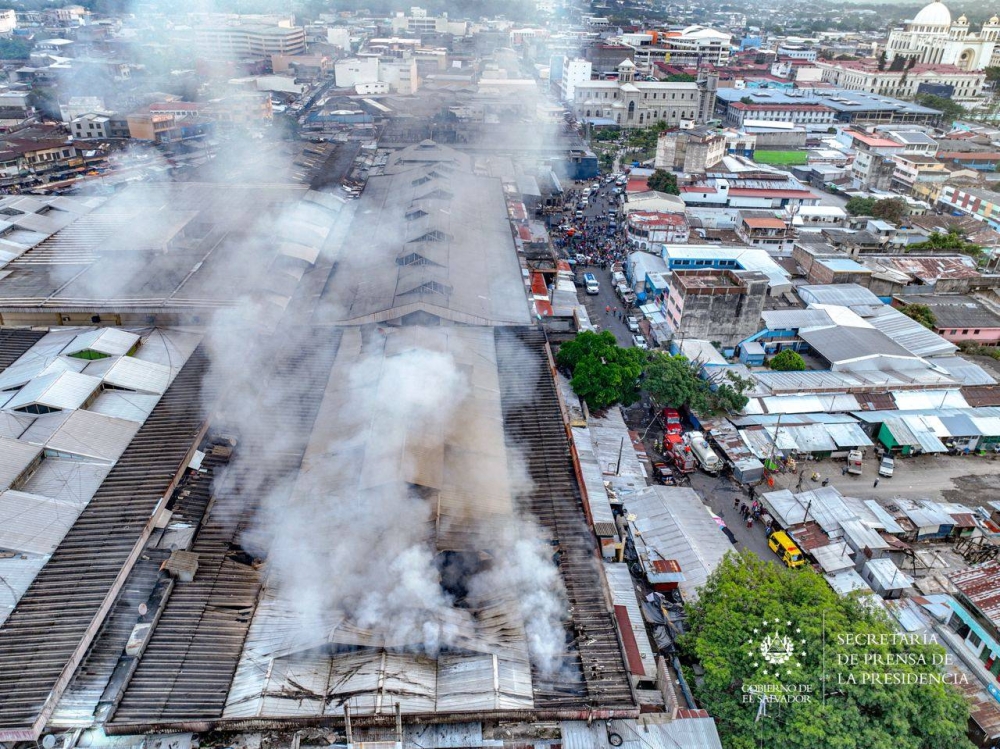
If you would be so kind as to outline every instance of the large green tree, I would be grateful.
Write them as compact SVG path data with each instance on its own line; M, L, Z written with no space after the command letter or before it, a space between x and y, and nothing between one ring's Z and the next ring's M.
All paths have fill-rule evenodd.
M738 412L745 406L748 400L745 394L753 384L752 380L727 372L722 381L717 383L714 389L710 383L700 377L697 364L680 355L674 356L654 351L647 366L644 384L646 391L662 406L677 408L687 407L696 412L706 415L723 412Z
M884 198L876 201L872 208L872 216L896 224L900 224L908 213L908 207L905 201L901 198Z
M949 125L956 120L961 118L967 115L966 109L951 99L931 94L918 94L915 101L920 105L941 111L942 115L942 124Z
M899 630L880 609L834 592L820 575L807 568L794 571L746 552L727 556L701 589L698 601L687 605L688 631L679 641L684 656L699 663L705 672L693 681L696 699L715 718L726 749L744 749L790 745L820 749L972 749L966 734L968 707L957 690L933 676L939 675L944 651L938 644L899 643ZM772 633L791 637L792 657L775 669L772 654L780 650L762 648L764 638ZM799 701L769 701L765 714L758 719L759 698L753 689L786 690L796 688Z
M964 234L958 229L953 227L945 233L937 232L931 233L925 241L906 246L907 251L931 251L950 250L976 258L981 259L983 255L982 247L967 240Z
M807 367L801 355L792 349L786 348L777 354L770 360L769 365L772 370L781 371L803 371Z
M666 193L672 195L679 195L680 193L676 177L673 173L658 169L648 178L648 185L651 190Z
M629 404L637 398L637 383L642 373L647 354L640 349L619 347L613 334L609 330L598 333L586 331L579 334L576 338L561 345L557 355L557 362L559 366L568 368L572 373L571 385L575 393L584 400L591 409L599 410L619 402Z
M845 205L845 209L851 216L871 216L876 202L876 198L867 198L855 196L849 199Z
M936 324L936 318L931 308L927 305L914 303L905 305L899 309L901 313L918 322L926 328L933 329Z

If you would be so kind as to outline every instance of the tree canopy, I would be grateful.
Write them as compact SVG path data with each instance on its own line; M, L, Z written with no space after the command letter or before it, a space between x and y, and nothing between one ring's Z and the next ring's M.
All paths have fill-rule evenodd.
M568 368L572 373L571 385L575 393L584 400L591 409L599 410L619 402L627 405L637 399L637 382L641 375L646 357L645 351L635 348L623 348L618 346L614 335L609 330L598 333L586 331L579 334L576 338L561 345L556 358L559 366Z
M792 349L786 348L777 354L770 360L769 365L772 370L781 371L803 371L807 367L801 355Z
M900 643L897 629L883 613L852 596L839 596L821 576L807 567L794 571L746 552L727 556L701 589L698 600L687 605L688 631L678 642L684 655L699 662L705 674L690 680L699 703L714 717L728 749L794 745L816 749L940 749L972 749L966 735L968 707L955 688L928 675L939 675L944 652L937 643ZM764 653L763 640L773 632L781 643L791 643L792 656L775 670L774 659ZM800 701L769 701L765 714L758 721L759 691L770 688L776 690L798 689ZM882 683L873 683L872 677L889 677Z
M932 330L937 322L934 314L930 307L926 305L913 303L915 304L908 304L900 308L900 312L905 315L918 322L925 327Z
M652 190L672 195L679 195L680 193L676 177L673 173L658 169L648 178L648 187Z
M856 197L851 198L845 206L845 210L852 216L870 216L897 224L907 215L908 209L906 202L900 198L888 198L878 199L870 197Z
M931 94L918 94L915 101L920 105L941 111L942 115L943 124L951 124L954 120L963 118L967 113L965 109L951 99Z
M744 394L752 385L752 381L729 372L725 380L713 390L709 382L699 377L697 365L683 356L673 356L660 352L654 352L650 357L644 382L646 391L660 404L667 407L680 408L686 406L695 412L707 415L714 413L741 411L749 399Z
M983 247L966 240L964 233L953 227L945 233L937 232L931 233L925 241L907 246L907 251L923 251L950 250L979 259L983 256Z

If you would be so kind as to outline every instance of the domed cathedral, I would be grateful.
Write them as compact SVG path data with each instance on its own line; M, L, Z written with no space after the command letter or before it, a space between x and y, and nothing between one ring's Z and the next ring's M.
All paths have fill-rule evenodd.
M984 24L978 33L971 33L968 20L964 14L954 21L948 8L939 0L935 0L923 8L912 20L906 22L902 29L895 29L890 32L886 48L886 59L891 62L895 57L915 58L918 63L955 65L967 71L981 70L1000 61L1000 19L996 14Z

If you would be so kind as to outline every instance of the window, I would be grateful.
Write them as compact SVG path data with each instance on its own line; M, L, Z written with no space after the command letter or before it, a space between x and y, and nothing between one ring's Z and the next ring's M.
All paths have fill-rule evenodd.
M969 329L963 329L962 332L963 335L967 335L969 331Z
M981 645L982 641L980 637L973 631L970 631L967 641L971 644L973 648L977 648Z
M973 332L973 334L977 335L980 334L980 329L974 329Z

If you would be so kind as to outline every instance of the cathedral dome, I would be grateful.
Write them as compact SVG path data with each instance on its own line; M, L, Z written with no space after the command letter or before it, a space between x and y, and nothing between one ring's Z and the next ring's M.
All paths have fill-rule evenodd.
M939 0L935 0L921 9L911 23L915 25L930 26L951 26L951 14L947 7Z
M959 25L968 25L968 21L967 17L963 14L958 19L956 23Z
M988 23L991 25L995 25L1000 24L1000 18L996 15L995 15L990 18Z

